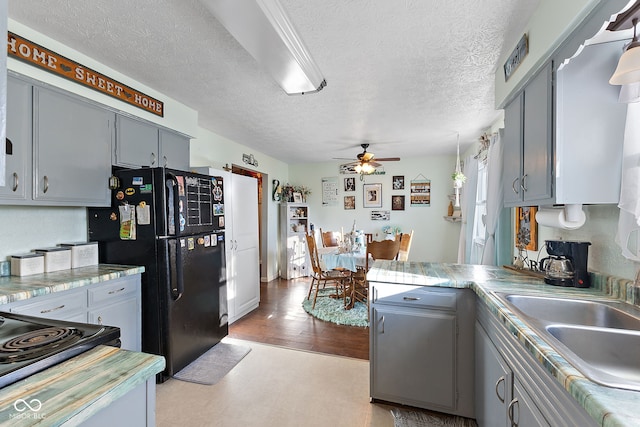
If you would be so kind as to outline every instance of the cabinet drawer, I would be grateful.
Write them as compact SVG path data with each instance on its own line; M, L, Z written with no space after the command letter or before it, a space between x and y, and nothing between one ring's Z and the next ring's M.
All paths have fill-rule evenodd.
M14 313L58 320L81 319L86 323L86 295L84 290L77 290L79 291L65 292L59 296L49 296L37 298L38 302L26 303L11 307L10 311Z
M103 285L99 285L88 289L88 306L92 307L96 305L108 304L113 300L124 298L131 295L135 295L139 287L138 281L134 278L124 278L113 281L110 281Z
M376 304L390 304L417 307L432 308L455 311L456 309L456 290L452 289L419 286L379 283L372 283L371 288L373 297L372 302Z

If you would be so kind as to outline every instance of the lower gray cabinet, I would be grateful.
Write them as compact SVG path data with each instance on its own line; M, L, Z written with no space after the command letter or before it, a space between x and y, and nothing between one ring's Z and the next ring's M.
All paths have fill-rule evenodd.
M370 393L372 399L386 401L469 417L473 417L473 324L474 318L473 291L469 290L413 286L371 282L369 291L372 298L370 313Z
M567 391L562 388L556 381L493 314L479 297L476 308L477 320L475 330L475 387L475 410L478 427L492 427L567 426L595 426L595 422Z
M121 334L121 348L134 351L141 351L141 276L138 274L60 292L40 296L0 306L0 311L5 311L44 318L120 327Z

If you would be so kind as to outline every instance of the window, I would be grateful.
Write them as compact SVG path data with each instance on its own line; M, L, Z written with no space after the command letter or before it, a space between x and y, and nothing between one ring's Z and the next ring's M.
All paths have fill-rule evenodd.
M473 230L470 261L471 264L480 264L481 262L485 244L486 228L486 217L487 209L486 205L488 177L487 170L487 166L485 161L478 161L478 173L476 193L475 212L473 224Z

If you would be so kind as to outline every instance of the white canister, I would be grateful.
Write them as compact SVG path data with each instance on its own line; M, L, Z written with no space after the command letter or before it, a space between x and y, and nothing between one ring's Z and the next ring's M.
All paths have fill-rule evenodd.
M71 267L72 269L89 266L97 265L99 260L98 243L96 242L72 242L70 243L61 243L60 246L71 250Z
M11 276L25 276L44 273L44 255L36 253L26 253L28 254L12 255L11 258Z
M45 273L71 269L71 251L67 248L57 246L59 247L36 249L33 251L44 255L44 269Z

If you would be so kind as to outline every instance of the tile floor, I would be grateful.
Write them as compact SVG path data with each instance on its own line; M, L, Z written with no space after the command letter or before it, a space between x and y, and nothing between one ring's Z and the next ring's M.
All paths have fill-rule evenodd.
M157 386L156 422L158 427L188 426L269 427L303 426L308 427L393 427L393 418L390 412L391 406L369 403L369 361L316 353L233 339L226 337L224 342L246 344L253 350L217 384L210 386L195 384L172 379Z

